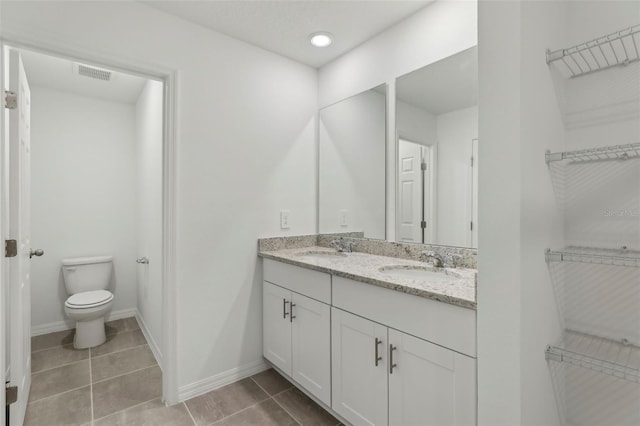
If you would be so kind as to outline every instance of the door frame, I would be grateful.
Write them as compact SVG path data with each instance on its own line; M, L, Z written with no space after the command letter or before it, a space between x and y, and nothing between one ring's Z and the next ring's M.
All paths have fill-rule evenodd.
M30 42L7 38L0 40L0 48L25 49L44 54L136 75L145 78L163 82L163 116L162 197L162 245L163 261L162 276L163 301L162 311L163 399L167 405L179 404L177 333L178 327L176 269L176 216L177 212L176 199L176 147L178 123L177 107L179 71L156 65L150 65L139 59L121 57L47 41ZM2 183L0 198L3 202L0 212L0 222L3 238L8 238L6 225L8 218L6 214L7 197L5 180L7 162L4 158L8 141L5 135L6 123L2 122L2 132L0 146L1 155L0 176ZM3 290L7 284L6 259L0 262L0 306L4 306L6 294ZM3 338L0 347L0 361L5 357L5 342ZM4 63L0 63L2 70L0 75L4 83ZM5 393L3 389L0 398L0 403L5 399ZM4 316L0 320L0 328L5 326ZM0 366L5 369L6 360ZM3 419L0 425L4 425L4 415Z

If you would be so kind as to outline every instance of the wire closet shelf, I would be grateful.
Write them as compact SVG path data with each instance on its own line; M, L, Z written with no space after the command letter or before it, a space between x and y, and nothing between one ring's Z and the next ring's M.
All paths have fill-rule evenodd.
M632 345L625 340L619 342L567 330L561 345L554 346L548 345L545 351L545 360L567 363L599 372L632 382L640 383L640 347Z
M559 161L566 160L574 162L600 161L605 160L623 160L640 157L640 143L633 143L631 144L619 145L607 147L602 147L554 153L547 151L545 155L545 159L547 163L554 161Z
M570 246L560 250L555 250L547 249L545 253L545 260L548 262L574 262L605 265L631 267L640 267L640 251L633 250L629 250L625 248L617 249L607 249L591 247L586 247Z
M559 60L571 74L571 78L589 74L617 66L626 65L640 60L640 52L638 46L640 42L640 25L636 25L620 31L568 48L552 51L548 49L546 53L546 61L548 65Z

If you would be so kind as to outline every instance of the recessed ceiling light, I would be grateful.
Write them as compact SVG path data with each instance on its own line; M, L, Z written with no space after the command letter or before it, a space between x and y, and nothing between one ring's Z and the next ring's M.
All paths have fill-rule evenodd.
M316 47L326 47L332 44L333 40L332 34L327 32L317 32L310 35L309 38L311 44Z

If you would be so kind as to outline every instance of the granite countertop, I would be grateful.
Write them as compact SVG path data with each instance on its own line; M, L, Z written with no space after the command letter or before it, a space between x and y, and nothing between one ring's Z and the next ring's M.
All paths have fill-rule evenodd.
M476 309L476 282L477 270L464 268L444 268L438 271L446 276L430 282L429 279L393 276L379 269L392 266L396 269L420 269L431 267L427 263L414 260L376 255L358 252L346 253L339 253L327 247L312 246L305 247L267 251L259 251L259 256L310 269L315 270L385 288L435 300L471 309ZM336 255L316 256L307 256L317 252L328 252Z

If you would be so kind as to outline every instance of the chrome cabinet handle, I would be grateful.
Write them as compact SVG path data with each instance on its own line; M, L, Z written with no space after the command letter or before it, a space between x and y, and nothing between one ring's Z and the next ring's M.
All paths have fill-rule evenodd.
M393 353L396 349L397 351L397 346L393 346L392 344L389 345L390 349L389 353L390 365L390 374L393 374L393 371L394 367L397 367L397 363L396 365L393 361Z
M146 257L142 257L137 259L136 258L136 262L140 264L149 264L149 259Z
M286 311L286 307L289 302L285 299L283 297L283 319L286 319L287 315L289 315L290 314Z
M297 317L293 315L293 308L297 305L292 302L290 302L290 322L293 322L293 319Z
M382 358L383 357L379 356L379 346L382 342L382 340L381 340L376 337L375 340L375 366L377 367L380 360L381 362Z
M37 256L39 257L43 255L44 253L45 252L41 249L38 249L34 250L30 250L29 255L30 258L34 257L32 256Z

